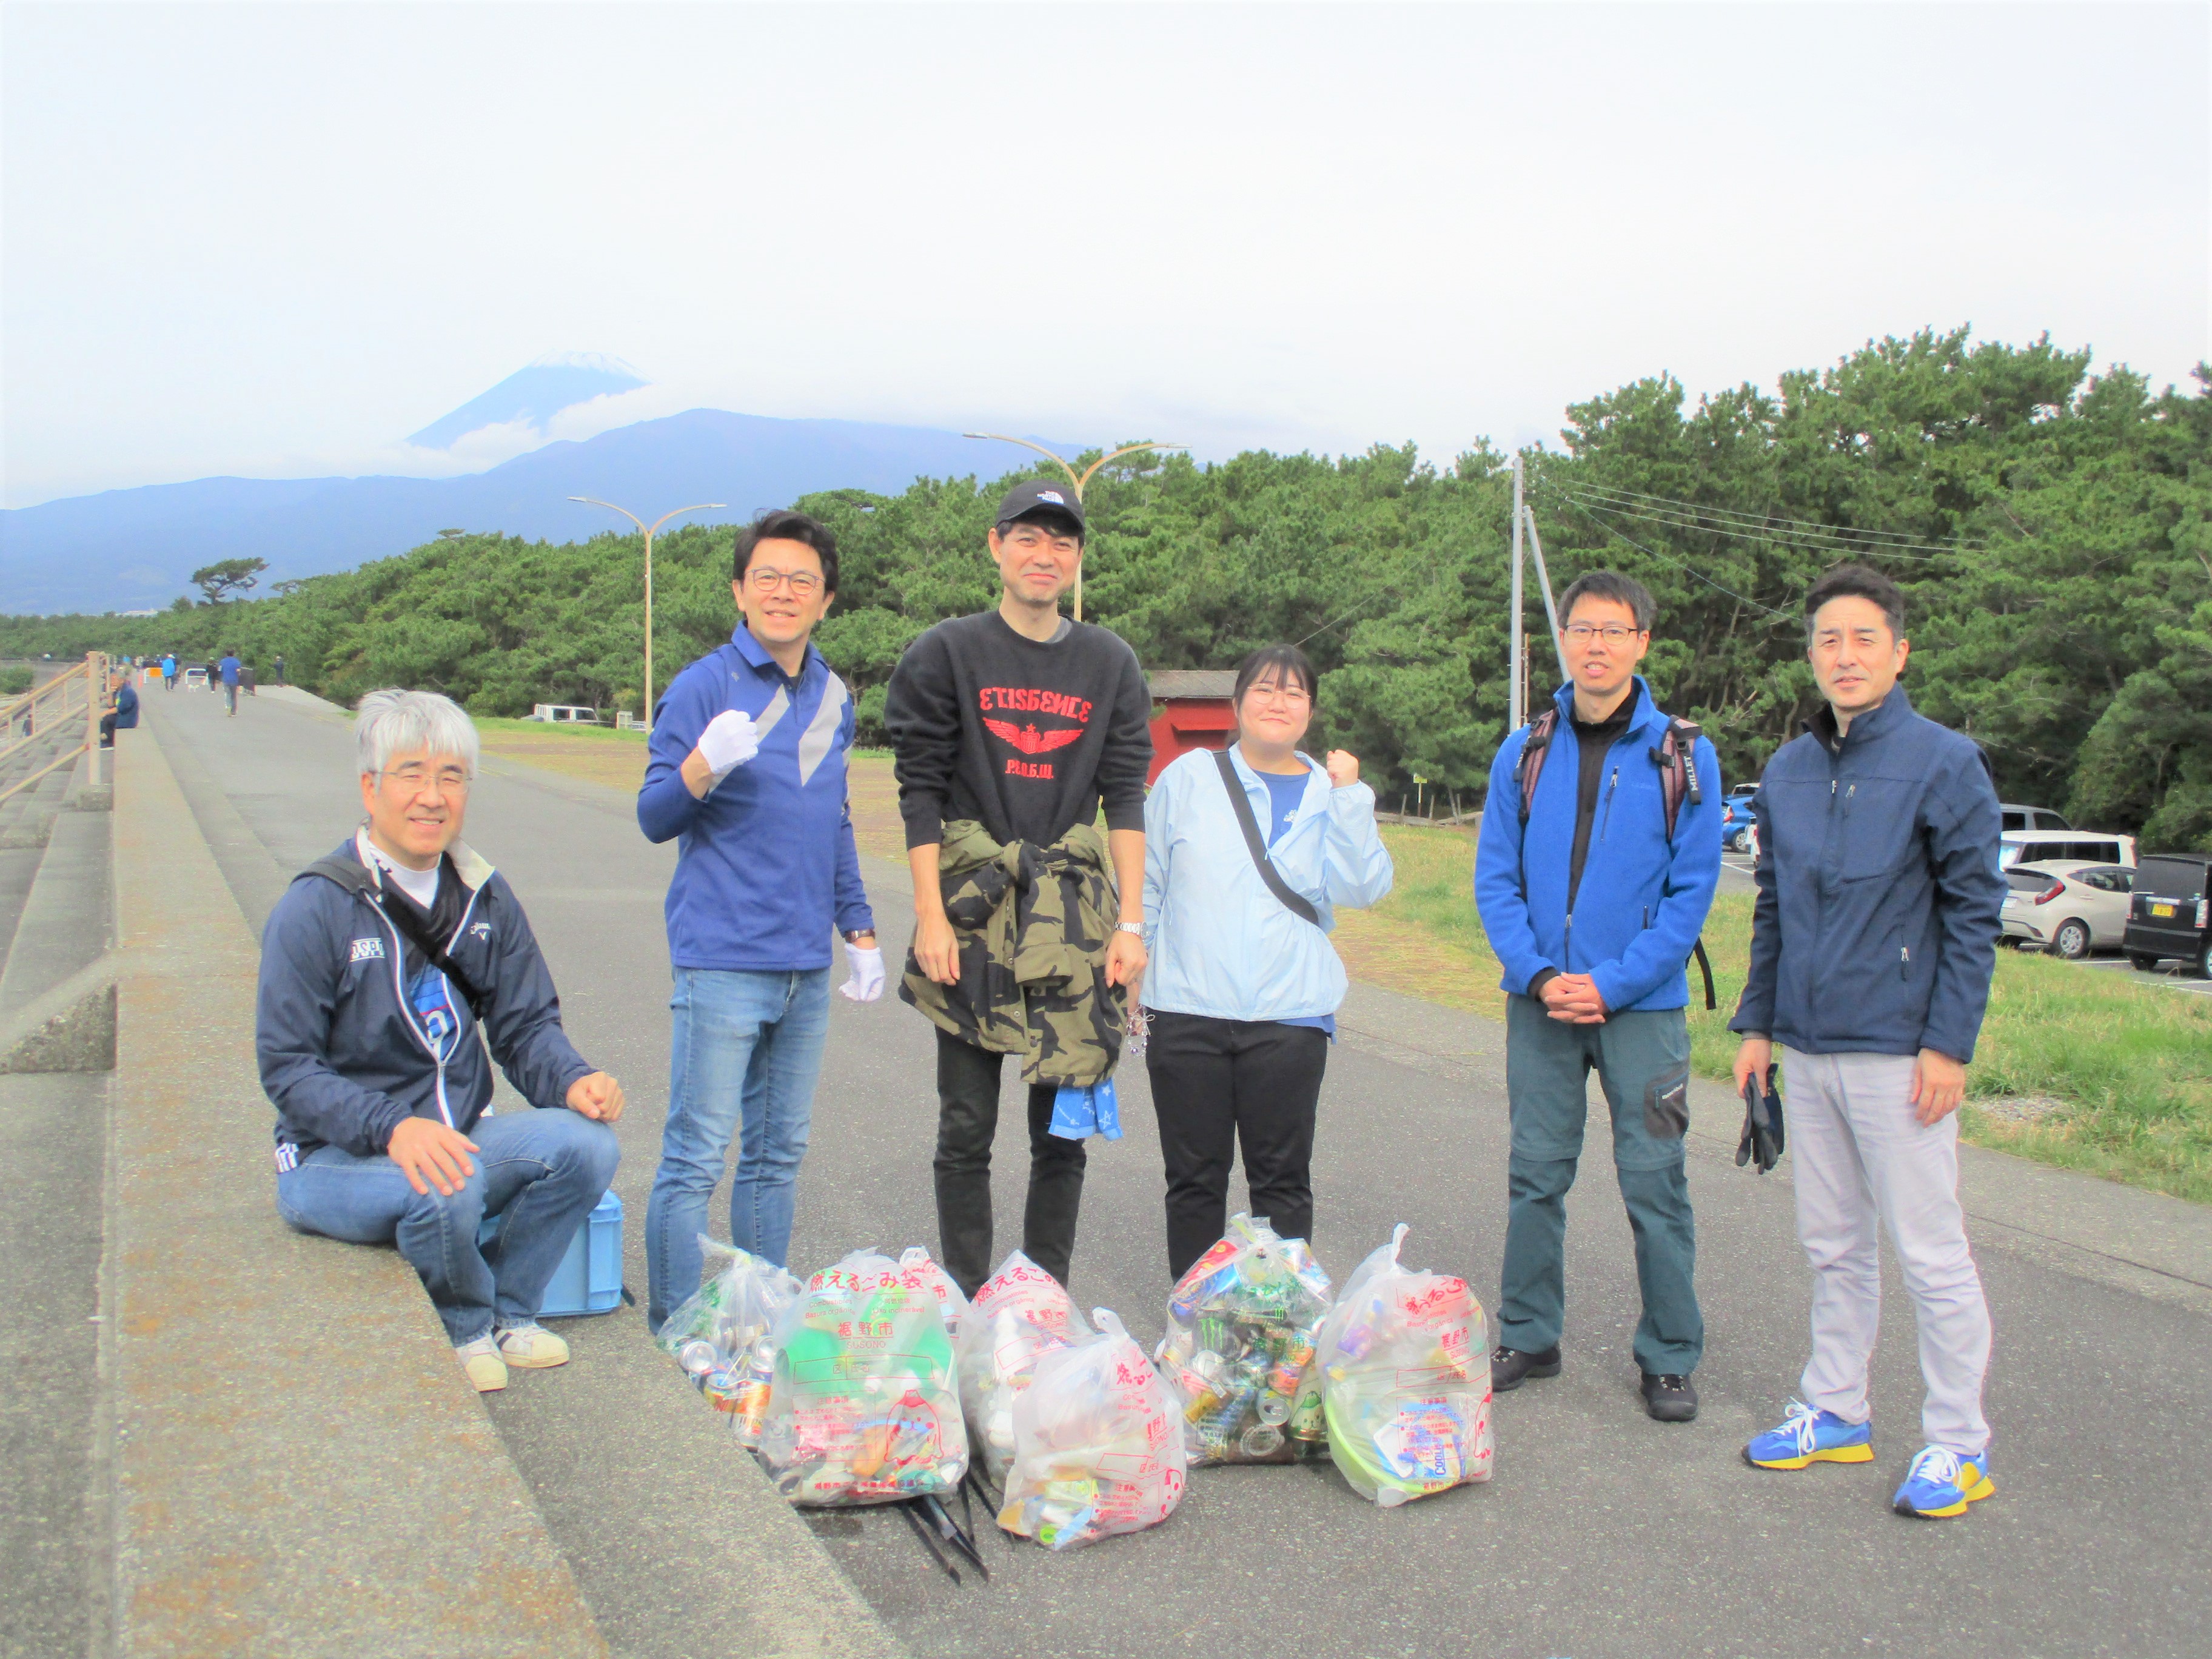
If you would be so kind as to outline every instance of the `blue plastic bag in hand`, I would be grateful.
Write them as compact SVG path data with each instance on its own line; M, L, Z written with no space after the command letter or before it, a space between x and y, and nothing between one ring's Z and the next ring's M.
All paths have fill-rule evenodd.
M1057 1093L1049 1132L1053 1136L1080 1141L1095 1133L1111 1140L1121 1138L1115 1083L1110 1077L1093 1085L1061 1087Z

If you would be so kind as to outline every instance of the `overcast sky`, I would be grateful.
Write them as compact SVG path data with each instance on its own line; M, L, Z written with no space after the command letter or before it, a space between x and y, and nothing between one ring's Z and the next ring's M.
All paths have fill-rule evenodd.
M1504 446L1554 435L1567 403L1665 369L1698 392L1832 362L1871 336L1970 322L1984 337L2054 337L2173 381L2209 355L2208 9L2201 5L808 6L10 4L3 12L0 337L6 503L222 472L283 477L383 469L397 441L548 351L607 352L652 379L624 418L695 406L1040 433L1065 441L1177 438L1211 457L1255 446L1336 451L1411 439L1443 461L1484 434Z

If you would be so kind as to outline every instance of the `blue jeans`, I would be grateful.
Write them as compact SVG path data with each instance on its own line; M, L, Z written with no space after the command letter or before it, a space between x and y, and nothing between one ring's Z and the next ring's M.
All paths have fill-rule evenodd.
M480 1118L468 1133L480 1151L471 1158L476 1170L454 1195L416 1194L404 1173L386 1156L360 1157L325 1144L277 1177L277 1208L283 1219L297 1230L355 1243L393 1243L418 1273L455 1346L535 1320L548 1283L578 1228L605 1191L619 1163L620 1149L613 1130L562 1107ZM477 1233L487 1214L501 1218L494 1239L479 1249Z
M1595 1069L1609 1109L1617 1179L1632 1229L1643 1311L1632 1346L1642 1371L1689 1375L1703 1355L1704 1326L1694 1289L1695 1231L1684 1169L1689 1042L1683 1009L1610 1013L1600 1025L1576 1025L1551 1019L1538 1000L1509 997L1507 1071L1510 1118L1509 1206L1498 1321L1501 1344L1524 1352L1545 1352L1559 1342L1564 1322L1565 1203L1583 1151L1589 1073Z
M797 1172L807 1145L811 1105L828 1030L830 969L793 971L721 971L678 968L674 975L670 1099L662 1153L647 1211L648 1326L656 1334L670 1313L698 1290L702 1270L697 1236L706 1230L707 1210L743 1115L738 1159L730 1193L730 1235L733 1244L781 1267L787 1262Z

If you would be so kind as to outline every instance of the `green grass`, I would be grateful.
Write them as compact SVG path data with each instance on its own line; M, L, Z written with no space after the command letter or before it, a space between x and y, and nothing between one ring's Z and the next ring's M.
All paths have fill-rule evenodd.
M1989 1008L1969 1078L1961 1129L1969 1141L2203 1202L2212 1203L2212 1000L2087 969L2040 955L2000 951ZM1494 1014L1503 1010L1498 968L1471 899L1472 836L1456 830L1384 826L1398 875L1392 896L1372 911L1340 915L1339 945L1352 973L1431 1000ZM1746 977L1753 901L1747 893L1717 896L1705 931L1719 1008L1705 1012L1696 969L1691 969L1692 1066L1705 1077L1728 1078L1739 1039L1725 1028ZM2027 1123L1994 1115L1978 1103L2036 1097L2060 1103L2047 1115Z

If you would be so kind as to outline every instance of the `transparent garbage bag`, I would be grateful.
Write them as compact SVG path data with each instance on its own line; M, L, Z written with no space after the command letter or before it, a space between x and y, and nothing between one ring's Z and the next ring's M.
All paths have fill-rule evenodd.
M655 1340L679 1365L716 1410L730 1413L737 1437L747 1447L757 1445L769 1395L775 1354L769 1337L775 1322L799 1295L799 1281L787 1271L738 1248L699 1235L704 1269L700 1291L673 1310Z
M1167 1330L1156 1352L1156 1361L1186 1421L1191 1464L1284 1462L1320 1455L1327 1438L1318 1394L1298 1413L1299 1392L1314 1359L1317 1334L1331 1307L1330 1281L1303 1240L1283 1240L1263 1219L1240 1213L1231 1218L1225 1236L1201 1256L1178 1282L1169 1302Z
M936 1295L923 1276L887 1256L864 1249L811 1276L770 1334L775 1368L757 1451L778 1491L796 1504L826 1506L861 1505L950 1492L957 1488L967 1468L968 1443L954 1379L951 1347Z
M1015 1450L998 1520L1000 1528L1060 1551L1159 1523L1176 1507L1184 1490L1187 1469L1183 1418L1165 1383L1109 1309L1093 1310L1097 1331L1037 1359L1030 1385L1013 1402Z
M1319 1334L1316 1362L1300 1402L1317 1392L1325 1414L1329 1453L1352 1488L1382 1507L1391 1507L1462 1484L1489 1480L1492 1473L1494 1443L1485 1315L1463 1279L1401 1267L1397 1257L1408 1227L1401 1223L1389 1244L1372 1253L1351 1276Z
M1030 1386L1035 1366L1041 1357L1091 1334L1078 1307L1060 1283L1018 1249L1010 1253L968 1305L960 1320L956 1353L959 1395L970 1433L970 1443L983 1471L995 1482L1003 1483L1014 1450L1013 1407L1018 1396Z
M904 1275L934 1295L949 1337L956 1334L969 1303L951 1275L932 1257L925 1247L913 1246L902 1252L898 1264Z

